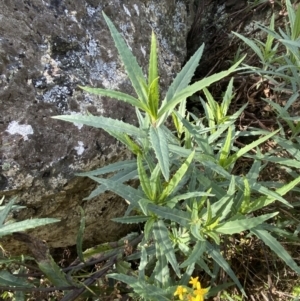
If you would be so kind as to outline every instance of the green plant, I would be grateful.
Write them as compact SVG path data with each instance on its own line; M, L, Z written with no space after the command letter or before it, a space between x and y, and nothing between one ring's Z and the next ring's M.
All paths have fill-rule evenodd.
M120 141L132 151L134 159L115 163L96 170L78 174L89 177L100 185L86 199L90 199L107 190L111 190L125 199L130 204L124 217L115 218L114 221L125 223L144 223L144 235L137 252L125 258L126 262L139 260L138 271L132 270L127 264L122 273L111 273L109 277L128 284L139 297L145 300L170 300L179 287L185 287L192 276L198 276L203 272L209 275L211 288L207 295L213 296L232 285L232 282L217 284L217 278L221 268L226 272L244 295L246 294L239 280L226 260L223 245L226 238L243 232L249 235L255 235L274 251L286 264L300 274L300 269L291 257L271 233L277 234L278 229L270 223L276 217L277 212L263 213L262 209L278 200L287 207L293 207L282 197L300 182L299 175L290 183L269 188L259 181L259 175L266 165L262 164L266 156L251 156L250 152L262 143L275 137L278 131L272 133L255 130L240 132L236 131L234 124L246 105L231 116L227 115L230 102L233 97L233 80L230 81L221 105L213 99L207 88L211 84L223 78L236 70L241 61L232 66L229 70L218 73L189 85L203 50L203 46L191 57L168 89L165 99L160 104L156 37L152 33L148 79L144 77L142 70L112 22L103 14L137 96L128 95L121 92L89 87L80 87L90 93L112 97L135 106L139 127L126 123L101 116L86 115L58 116L54 118L66 121L79 123L103 129ZM198 117L186 111L186 98L203 89L208 102L200 100L205 107L206 117ZM243 175L233 175L232 170L243 156L249 157L253 160L252 167ZM241 148L235 146L234 141L244 135L255 137L260 136L255 141ZM136 189L124 183L132 179L139 179L139 187ZM166 126L168 116L172 116L175 129L171 130ZM102 177L113 172L110 178Z
M299 40L300 32L300 5L296 10L292 5L290 0L286 0L285 3L287 11L287 19L285 31L280 28L275 32L274 19L274 15L272 15L271 22L269 28L257 23L258 28L259 28L268 35L265 44L261 41L247 38L237 33L233 33L241 39L253 50L260 60L263 68L255 67L250 67L251 71L246 72L255 72L262 76L258 84L261 84L264 80L268 81L270 86L274 92L280 94L285 93L288 99L281 103L274 102L274 97L266 98L262 98L269 106L275 110L276 114L276 119L282 135L287 134L288 139L300 141L298 137L300 130L300 117L295 115L292 108L297 102L299 94L300 82L299 70L300 66L300 44ZM284 130L285 125L289 127L289 131ZM272 44L276 41L275 45Z
M25 292L18 290L18 289L25 290L29 288L33 288L33 284L26 279L22 279L17 275L24 273L24 268L22 265L18 266L15 262L24 262L24 257L22 256L18 259L12 259L7 257L4 249L3 249L1 245L0 256L0 264L1 268L0 275L0 287L7 289L0 296L5 299L9 298L13 298L18 301L25 300ZM51 218L29 219L22 221L17 222L13 220L10 214L13 210L19 210L25 208L24 206L14 205L16 198L14 198L7 203L6 205L2 205L4 197L0 201L0 223L0 238L11 234L16 233L23 231L52 223L58 222L58 219ZM17 288L17 291L14 293L9 292L8 289L13 291ZM12 274L11 270L15 271Z
M299 49L300 45L299 41L300 29L300 8L299 5L296 11L290 0L286 0L285 4L287 11L287 15L288 19L285 27L285 31L280 28L275 32L274 19L274 15L272 16L269 28L257 23L258 28L267 33L267 38L265 43L259 40L254 41L237 33L233 33L238 37L244 41L254 52L258 57L263 68L255 67L250 67L251 70L259 74L265 79L269 80L277 91L283 91L296 94L300 87L299 66L300 68L300 54ZM277 44L273 45L275 40Z

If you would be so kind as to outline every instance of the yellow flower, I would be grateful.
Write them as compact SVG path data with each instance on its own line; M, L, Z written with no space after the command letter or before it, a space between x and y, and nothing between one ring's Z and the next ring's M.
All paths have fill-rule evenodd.
M196 285L196 289L194 291L194 295L196 295L196 296L195 300L192 301L204 301L204 296L208 291L210 289L206 288L201 288L201 285L199 281L198 281Z
M178 286L174 294L174 296L177 296L178 295L180 300L183 300L183 296L187 291L187 289L182 286Z
M191 297L193 296L189 295L188 298L189 301L199 301L200 300L200 296L198 295L195 297Z
M189 283L190 284L191 284L193 288L196 288L197 287L198 279L200 277L194 277L196 278L191 277L191 279Z

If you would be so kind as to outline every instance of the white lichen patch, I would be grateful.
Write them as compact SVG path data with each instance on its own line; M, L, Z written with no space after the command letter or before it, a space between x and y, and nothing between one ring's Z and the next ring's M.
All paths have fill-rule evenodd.
M74 149L77 151L77 155L79 156L83 154L85 149L84 148L84 143L82 141L78 141L78 147L77 145Z
M75 11L71 11L69 12L66 8L64 11L66 16L67 16L74 22L78 23L77 18L76 19L77 12Z
M127 7L123 4L123 7L126 14L130 17L131 17L131 14Z
M134 4L133 6L138 16L140 15L139 8L137 4Z
M144 57L146 56L146 52L145 47L141 46L141 51Z
M30 135L34 133L33 129L31 125L20 125L19 122L15 121L11 121L13 122L10 122L6 130L6 132L7 132L12 135L17 134L21 135L25 141L28 140L28 135Z

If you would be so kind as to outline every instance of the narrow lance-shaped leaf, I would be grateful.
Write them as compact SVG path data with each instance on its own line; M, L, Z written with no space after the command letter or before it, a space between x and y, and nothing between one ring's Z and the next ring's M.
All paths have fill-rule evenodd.
M233 88L233 80L234 78L232 77L228 85L224 96L223 99L221 106L222 112L222 116L226 116L232 99L234 95L232 92Z
M206 245L204 241L198 241L194 247L193 250L189 256L180 266L182 268L186 267L196 262L197 262L198 259L202 257L202 255L206 249Z
M124 133L120 133L115 131L109 131L107 130L108 133L122 143L127 146L127 147L132 153L136 155L142 152L138 144L132 141L132 140L128 135Z
M171 265L177 276L180 277L180 272L178 263L174 252L174 247L173 249L172 243L169 237L169 233L167 228L162 220L158 220L154 225L153 228L153 232L156 242L156 247L158 247L161 249L162 253L164 253L168 261Z
M31 288L35 286L31 283L30 284L26 278L18 277L5 270L1 270L3 271L0 271L0 286L10 286L13 288L14 287Z
M173 221L177 223L183 227L187 227L189 222L191 221L190 214L184 211L176 209L177 208L168 208L164 206L159 206L152 204L148 204L147 208L150 212L154 213L159 216L163 219L165 220L169 220Z
M94 116L90 115L86 116L80 115L65 115L61 116L53 116L52 118L66 121L71 122L78 123L90 126L97 128L101 128L107 131L113 131L135 136L141 138L147 138L146 133L142 130L132 125L119 120L114 119L101 116Z
M134 205L137 205L140 199L144 197L142 193L138 190L131 187L123 184L116 181L112 181L108 179L104 179L95 177L94 176L90 176L90 178L99 183L102 184L108 188L106 189L114 192L128 201Z
M267 197L261 197L255 201L251 203L250 203L247 213L253 212L262 208L272 203L279 198L273 197L274 196L269 196ZM300 183L300 176L289 183L285 185L280 188L276 189L276 191L275 191L279 196L283 196L288 192L292 190L296 185ZM286 202L287 204L285 205L290 205L291 208L293 206Z
M229 127L228 130L227 136L223 146L222 147L220 151L220 155L219 162L221 166L224 166L226 163L226 161L230 153L231 147L232 131L232 127Z
M233 155L228 158L226 164L225 163L224 168L228 167L239 158L253 149L260 144L268 140L277 133L278 133L279 130L278 130L276 131L275 131L247 145L239 150Z
M158 200L159 203L164 201L173 191L177 186L182 179L191 163L194 157L195 153L195 151L193 151L184 162L182 165L176 172L168 183L167 185L163 191L159 199Z
M0 228L3 225L13 205L16 199L17 198L13 198L9 203L5 205L4 209L0 211Z
M147 221L150 217L148 216L141 216L137 215L139 216L128 216L117 218L110 219L113 221L126 224L132 224L143 223Z
M167 301L171 300L166 296L166 290L150 284L147 282L140 280L138 282L136 277L120 274L113 273L108 275L109 278L112 278L122 282L127 283L130 287L134 289L135 293L136 293L141 297L146 300L147 299L153 301Z
M138 171L140 183L145 194L151 201L154 201L153 197L155 197L153 194L150 183L150 179L148 177L145 169L144 168L142 160L142 155L138 155L137 157L137 161Z
M150 113L149 113L152 118L152 122L155 122L157 118L157 114L158 110L159 99L158 84L159 79L157 76L157 78L153 80L149 87L148 94L149 107Z
M52 223L58 222L60 221L59 219L51 218L38 218L34 219L26 220L23 221L7 224L1 227L0 230L0 237L17 232L23 231L29 229L35 228L39 226L43 226Z
M263 64L265 61L265 59L263 54L261 50L256 44L253 40L249 39L246 37L238 33L234 32L232 33L236 35L236 36L242 40L254 51L261 61Z
M292 269L299 274L300 274L300 268L279 242L269 233L265 230L264 230L257 228L258 229L253 229L250 231L254 234L266 244L275 254L279 257Z
M246 295L246 294L240 282L233 271L230 266L227 262L223 257L218 249L212 245L207 241L206 242L206 248L208 253L219 266L228 274L238 287L245 297Z
M157 157L163 176L168 183L170 174L169 167L169 152L168 143L165 135L163 130L159 127L159 128L150 127L150 140L153 148Z
M184 66L180 72L179 72L169 88L165 99L163 103L163 105L172 99L178 93L187 87L191 80L198 65L200 59L202 55L204 47L203 43L201 46L189 60Z
M89 93L97 95L101 95L113 98L130 104L133 106L138 108L148 113L150 112L147 105L146 105L134 97L125 93L118 91L111 90L99 88L95 88L89 87L79 86L81 89Z
M158 79L159 81L158 72L157 50L157 41L154 32L152 32L151 43L151 47L149 64L148 81L148 104L151 111L151 116L152 116L155 121L156 121L159 102L159 84Z
M217 233L230 235L232 234L239 233L243 231L251 229L261 224L265 221L271 218L272 218L278 214L278 212L273 213L267 214L252 218L246 218L233 221L229 221L222 224L214 228L214 229Z
M207 88L204 88L203 91L205 95L208 102L210 108L211 108L213 115L215 119L215 121L218 121L216 117L217 117L218 105L218 104L214 99L212 95Z
M93 170L88 172L77 173L74 175L79 176L84 176L82 177L89 176L96 176L109 173L114 172L121 170L126 170L136 169L137 163L136 165L136 160L124 160L126 161L121 161L114 163L112 163L106 166L104 166L98 169Z
M167 112L174 109L174 108L178 103L197 92L217 81L227 76L234 71L235 71L244 58L240 60L230 68L228 70L220 72L205 78L189 86L177 93L176 94L171 100L165 103L163 103L158 113L158 119L162 116Z
M168 266L168 262L166 257L163 251L158 247L156 247L156 265L153 271L153 273L155 280L159 283L157 283L159 287L165 288L169 286L170 275Z
M159 164L157 164L153 171L152 171L150 179L150 184L154 200L157 196L162 191L161 174L161 170L159 166Z
M120 56L125 67L126 71L137 94L139 98L145 104L147 104L147 91L145 90L146 82L144 78L143 72L141 68L138 64L136 59L128 47L121 35L116 28L109 18L108 18L103 11L103 16L108 26Z

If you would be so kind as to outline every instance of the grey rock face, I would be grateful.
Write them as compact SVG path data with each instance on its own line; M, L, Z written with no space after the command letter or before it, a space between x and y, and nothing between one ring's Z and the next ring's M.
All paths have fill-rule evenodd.
M168 85L179 70L186 54L186 38L193 15L191 0L161 1L124 1L74 0L70 1L42 0L23 1L15 0L2 0L0 6L0 115L1 151L0 188L2 196L18 196L19 203L26 205L27 209L15 214L17 219L36 217L56 217L62 219L59 224L37 228L33 234L44 239L53 247L62 247L75 244L77 230L79 225L79 206L83 206L86 212L87 224L85 243L89 245L115 239L123 235L128 229L109 221L112 217L121 216L126 208L126 204L123 200L108 192L99 197L87 202L82 201L96 185L86 178L73 176L75 172L87 171L131 156L117 142L103 131L50 119L55 115L84 113L88 110L91 114L108 116L131 123L136 122L133 108L122 103L103 97L97 97L83 93L76 85L86 85L116 89L129 93L133 92L118 56L109 32L101 13L103 9L122 34L146 73L151 30L157 34L160 47L160 79L164 94ZM7 249L13 249L7 244Z

